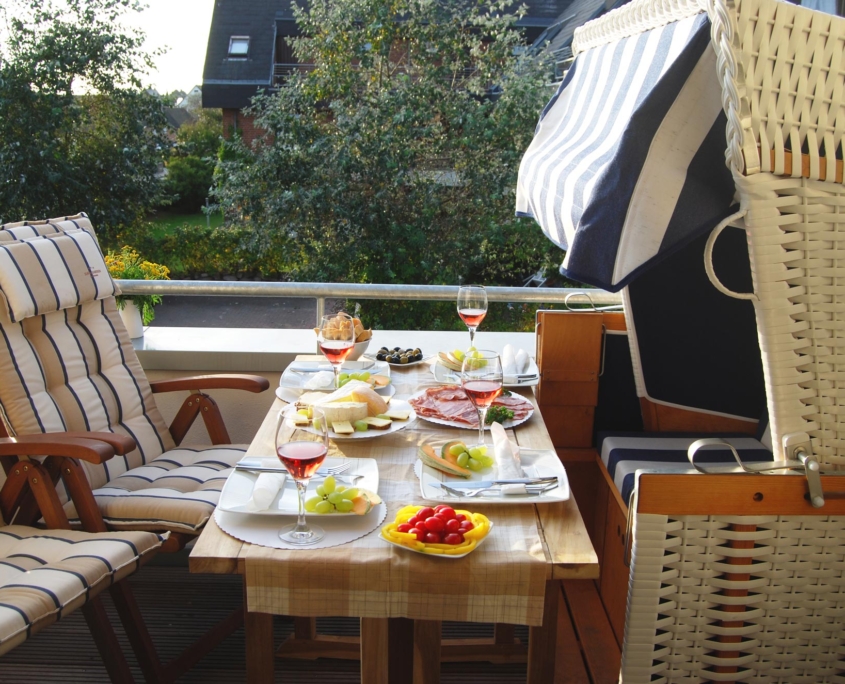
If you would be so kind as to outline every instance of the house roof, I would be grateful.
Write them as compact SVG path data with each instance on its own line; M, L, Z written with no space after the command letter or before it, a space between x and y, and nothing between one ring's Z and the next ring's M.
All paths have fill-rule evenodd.
M175 107L163 107L163 111L166 119L169 125L176 129L180 128L182 125L197 120L189 110L185 108Z
M556 18L554 22L535 40L532 46L532 51L537 53L543 50L548 50L553 54L556 62L560 63L572 58L572 43L576 29L589 21L598 17L610 10L625 4L629 0L573 0Z
M278 22L287 22L293 19L292 3L304 4L307 0L216 0L208 41L202 87L204 108L242 108L248 106L250 98L263 88L270 88L273 84L274 49ZM524 0L529 12L516 24L526 30L531 40L538 31L550 25L573 0ZM230 39L234 36L249 36L248 55L244 58L231 58L229 54ZM518 0L512 6L512 10L524 2Z

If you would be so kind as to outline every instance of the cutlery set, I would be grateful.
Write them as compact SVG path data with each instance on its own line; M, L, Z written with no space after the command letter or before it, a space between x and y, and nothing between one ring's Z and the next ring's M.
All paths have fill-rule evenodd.
M520 484L525 486L525 495L536 496L559 487L559 481L557 476L546 477L479 481L457 482L447 485L441 482L430 483L453 496L464 497L473 497L495 488L500 488L505 485Z

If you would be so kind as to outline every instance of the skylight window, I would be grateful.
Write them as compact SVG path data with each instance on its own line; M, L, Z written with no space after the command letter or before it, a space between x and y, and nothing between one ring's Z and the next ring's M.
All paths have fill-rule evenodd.
M242 59L248 57L250 37L248 36L231 36L230 39L228 54L229 58Z

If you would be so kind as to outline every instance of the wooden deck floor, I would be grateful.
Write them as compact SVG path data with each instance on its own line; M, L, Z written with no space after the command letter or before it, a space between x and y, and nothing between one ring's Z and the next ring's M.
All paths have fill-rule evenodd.
M241 603L241 578L233 577L190 575L182 564L148 566L130 580L162 660L168 660ZM0 682L6 684L57 683L72 684L78 682L96 684L109 682L81 613L77 612L48 628L0 659ZM618 681L618 650L592 582L569 582L564 593L569 611L562 611L559 624L560 642L556 682L563 684L610 684ZM179 681L187 683L226 684L245 682L244 635L240 628ZM315 661L287 660L277 662L276 683L299 683L327 677L335 684L351 684L360 682L358 661L320 659ZM440 680L444 684L518 684L526 681L525 664L443 663ZM473 637L492 636L492 625L445 623L444 637ZM358 620L338 618L318 621L319 632L342 635L357 635ZM105 593L105 601L137 682L144 681ZM280 617L275 620L276 643L292 632L292 619ZM527 640L527 628L518 628L516 636Z

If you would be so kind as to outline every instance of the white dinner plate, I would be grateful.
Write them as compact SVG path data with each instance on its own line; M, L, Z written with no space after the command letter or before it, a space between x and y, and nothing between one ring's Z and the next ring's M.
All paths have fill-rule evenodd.
M369 429L363 432L356 431L351 435L340 435L330 430L329 437L336 441L361 440L371 439L397 432L406 428L415 421L417 416L408 402L403 400L392 400L389 405L389 410L394 411L410 411L410 415L409 419L404 421L394 420L389 428L384 430ZM282 410L286 414L297 409L295 405L290 404ZM318 434L313 428L307 427L301 429L313 434Z
M287 367L280 378L280 387L288 389L303 391L322 391L331 392L335 390L334 383L329 387L321 388L309 388L304 385L317 373L309 372L297 372ZM381 375L390 378L390 365L385 362L376 361L372 367L366 369L373 375ZM370 365L370 360L350 361L344 363L341 372L354 372L363 367ZM377 393L384 395L395 393L395 389L391 390L392 384L375 389ZM314 362L310 363L300 362L296 366L309 367L320 367L329 365L321 362Z
M445 420L428 416L417 414L419 418L436 424L462 429L472 430L477 432L479 428L461 422ZM526 422L533 416L534 409L532 403L523 397L521 397L530 407L530 411L525 417L517 420L510 419L501 424L506 429L510 429ZM414 399L423 395L426 390L422 390L409 397L409 399ZM490 426L486 424L484 430L489 430Z
M298 515L298 497L295 483L292 477L288 476L282 489L267 509L262 511L253 511L246 508L246 503L250 498L258 474L246 471L233 470L223 487L218 505L221 510L238 513L267 516ZM379 482L378 466L376 460L367 458L353 459L334 458L330 457L325 459L323 467L329 467L350 459L354 463L337 477L348 478L356 476L364 476L352 484L340 483L347 487L364 488L377 494ZM315 495L314 488L323 482L324 478L315 476L309 484L306 499ZM307 513L308 517L325 518L357 514L336 512L332 514Z
M275 389L276 396L283 401L290 404L297 402L302 395L307 391L322 391L320 390L308 390L296 389L280 386ZM397 392L395 387L392 383L375 391L388 401Z
M444 482L448 485L452 483L470 483L474 480L496 480L496 466L472 473L471 478L467 479L450 476L417 460L413 469L419 479L421 495L424 499L450 505L480 503L510 504L545 503L568 500L570 496L570 489L565 468L554 450L540 450L520 449L521 463L527 477L542 477L554 475L558 477L559 487L537 495L502 495L498 489L493 488L491 492L472 497L454 497L433 483ZM488 454L492 451L488 446Z
M431 370L437 382L445 384L461 384L460 372L453 370L443 365L438 358L431 366ZM529 358L529 363L528 367L523 375L527 375L534 376L518 381L508 382L509 378L506 376L503 386L507 388L532 387L539 384L539 370L536 363L533 358Z
M379 531L379 537L384 541L398 548L417 553L430 557L440 558L455 559L463 558L479 548L493 532L494 525L492 521L489 524L489 529L487 535L477 542L476 546L471 550L461 554L437 554L429 553L397 543L384 536L383 532Z

